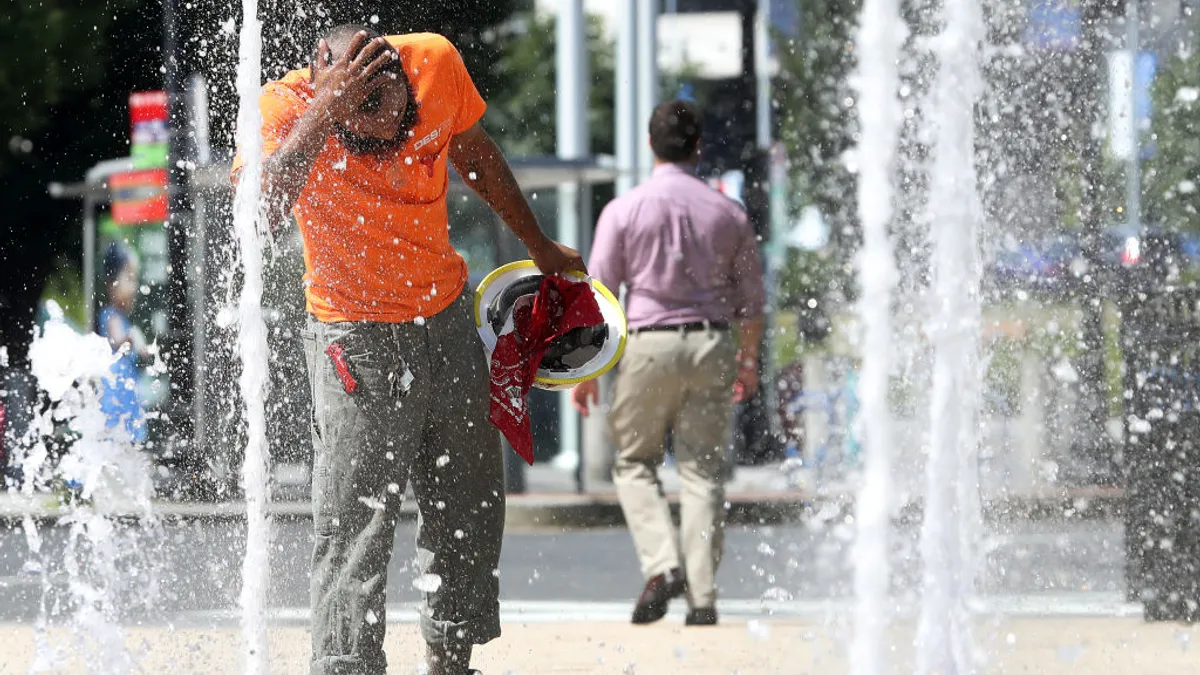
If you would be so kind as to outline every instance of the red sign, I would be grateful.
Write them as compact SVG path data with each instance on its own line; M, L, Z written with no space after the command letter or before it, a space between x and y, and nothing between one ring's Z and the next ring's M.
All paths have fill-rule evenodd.
M111 195L111 214L114 222L119 225L133 225L166 221L168 216L167 177L167 169L152 169L115 174L108 179Z
M130 153L133 160L135 169L145 169L166 167L168 159L169 127L168 97L165 91L156 91L136 92L130 95L131 147Z

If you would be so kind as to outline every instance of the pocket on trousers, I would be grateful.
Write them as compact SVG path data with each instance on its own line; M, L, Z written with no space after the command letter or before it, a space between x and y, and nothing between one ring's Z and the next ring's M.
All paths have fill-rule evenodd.
M319 359L317 332L308 328L302 328L300 332L301 343L305 360L310 388L309 424L314 444L314 473L316 469L315 463L320 461L320 449L319 445L321 436L317 412L323 404L323 398L319 384L321 375Z

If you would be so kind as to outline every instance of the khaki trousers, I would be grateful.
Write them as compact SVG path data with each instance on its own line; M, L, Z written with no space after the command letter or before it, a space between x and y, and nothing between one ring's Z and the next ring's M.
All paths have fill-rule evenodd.
M688 579L688 605L698 608L713 607L716 599L715 575L723 550L725 447L729 443L736 350L728 330L654 331L631 334L615 380L612 407L609 418L613 438L618 450L613 472L617 493L639 557L645 579L682 566ZM669 428L673 431L673 444L681 482L681 526L677 536L657 471L664 459L664 438Z

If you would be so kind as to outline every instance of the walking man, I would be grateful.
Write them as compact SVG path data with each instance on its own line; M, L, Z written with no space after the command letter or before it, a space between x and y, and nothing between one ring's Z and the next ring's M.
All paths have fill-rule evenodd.
M544 274L585 269L577 253L543 235L499 148L478 124L486 108L454 46L437 34L385 36L362 26L338 26L319 40L311 65L267 84L262 95L265 207L275 220L294 213L304 241L306 305L310 318L303 337L312 391L314 547L311 578L312 634L311 674L382 675L388 669L383 649L386 622L384 594L395 526L405 485L411 480L420 512L417 543L425 601L420 615L430 674L468 674L472 646L499 637L498 568L505 511L502 457L498 433L488 422L490 394L486 358L473 322L465 262L449 243L447 197L449 162L527 246L529 254Z
M650 144L657 161L651 179L608 204L600 216L589 266L593 275L612 290L624 283L630 338L616 377L609 422L618 451L612 477L638 554L646 584L631 616L635 625L657 621L666 614L669 600L687 593L687 625L711 625L717 623L715 575L723 549L724 490L723 471L734 403L748 397L757 387L757 365L765 291L755 234L743 208L695 177L700 152L701 114L693 103L675 100L657 106L649 123ZM679 542L657 472L664 459L664 436L671 430L682 487ZM574 406L584 415L599 396L595 380L577 385L572 394Z

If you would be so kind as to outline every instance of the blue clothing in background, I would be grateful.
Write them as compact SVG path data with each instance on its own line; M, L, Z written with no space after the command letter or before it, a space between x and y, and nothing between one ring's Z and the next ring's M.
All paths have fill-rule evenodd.
M106 381L102 384L101 399L101 408L107 419L107 426L112 429L124 424L132 440L137 443L144 443L147 435L145 421L138 390L137 356L129 349L110 367L114 375L112 382ZM109 333L109 323L114 318L118 321L124 334L128 334L133 327L127 316L117 308L106 306L99 312L97 330L100 336L111 340Z

